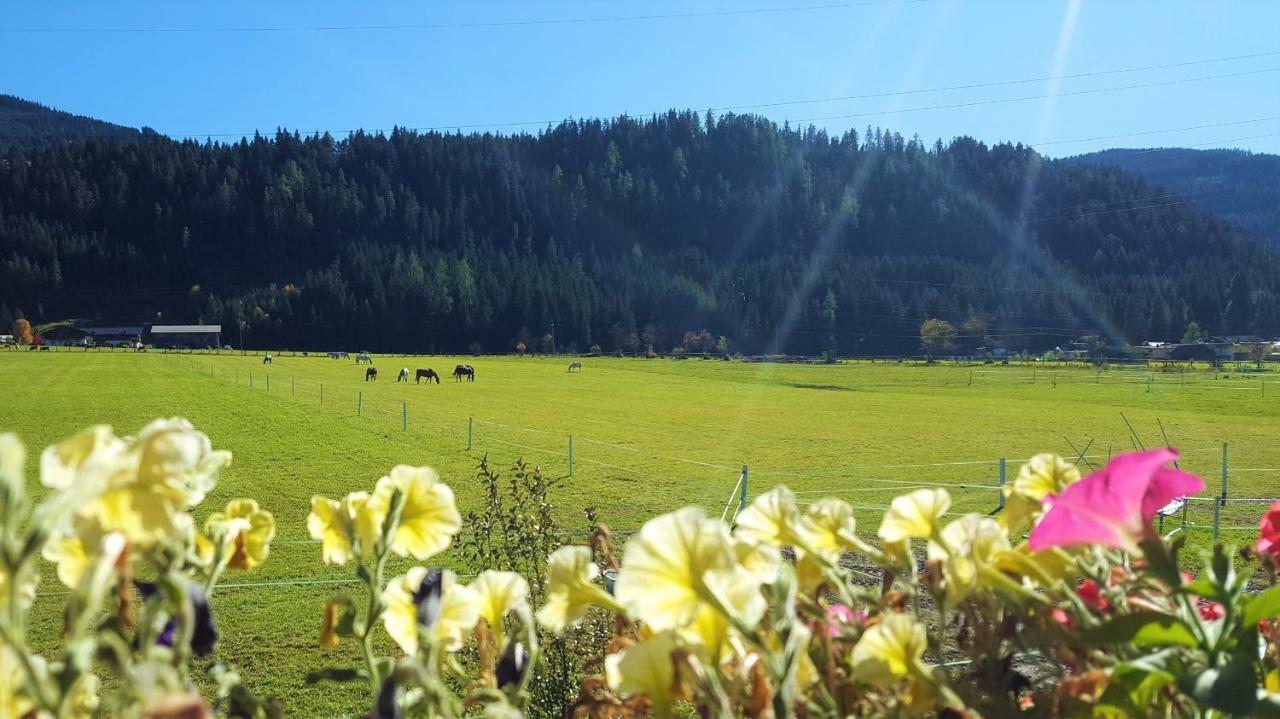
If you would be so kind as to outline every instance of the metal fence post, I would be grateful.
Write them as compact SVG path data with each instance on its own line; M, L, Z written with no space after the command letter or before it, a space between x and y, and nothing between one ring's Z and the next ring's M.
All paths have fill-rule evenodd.
M402 401L402 431L407 431L407 402Z
M296 397L296 378L291 376L291 395Z
M1006 502L1004 489L1006 485L1007 471L1006 459L1002 456L999 460L999 472L998 481L999 491L997 511L1004 510Z
M568 473L571 477L573 473L573 461L574 457L573 444L573 435L569 433L568 438Z
M473 417L468 416L467 441L467 450L470 451L473 446Z
M362 415L362 391L358 391L357 406L357 415L360 416Z
M268 393L270 392L270 379L269 374L266 374L265 388Z
M747 465L743 465L741 476L741 487L739 511L745 510L748 500L748 490L749 468Z
M323 403L324 397L324 390L323 385L321 382L319 386L319 391L320 403Z
M1221 479L1221 486L1220 495L1214 503L1213 532L1213 537L1216 542L1219 539L1220 531L1220 522L1221 510L1225 503L1227 497L1228 467L1228 444L1224 442L1222 446Z
M251 370L248 373L248 379L249 387L252 388L253 386L253 378Z

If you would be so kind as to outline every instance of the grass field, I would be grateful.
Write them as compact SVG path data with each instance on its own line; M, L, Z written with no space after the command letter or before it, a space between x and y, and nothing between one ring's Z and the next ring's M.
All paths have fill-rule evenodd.
M568 359L500 357L377 357L381 378L371 383L351 360L281 356L264 368L260 356L70 352L0 354L0 431L16 430L34 452L91 423L107 423L127 434L156 416L186 416L236 457L197 518L235 496L253 496L276 515L279 533L268 564L248 576L230 576L215 600L223 636L219 656L238 666L256 690L283 698L291 716L358 715L364 687L304 686L301 678L311 669L341 661L314 648L320 605L348 575L324 566L304 527L310 496L366 489L395 463L430 464L454 487L464 512L480 499L473 468L485 451L499 467L522 455L562 480L554 495L565 527L584 529L583 508L594 504L603 520L619 530L630 530L655 513L694 503L719 517L747 464L751 495L785 482L805 501L828 494L845 498L859 508L860 530L873 533L881 507L908 487L944 485L953 491L956 510L986 512L995 509L1001 456L1012 480L1022 459L1042 450L1073 456L1072 442L1096 465L1134 442L1121 412L1147 447L1163 443L1161 425L1171 444L1184 450L1184 466L1202 475L1216 494L1222 465L1222 443L1229 443L1229 497L1258 499L1280 494L1280 381L1273 388L1257 375L1070 368L847 363L833 366L755 364L736 362L587 358L582 373L566 373ZM426 386L394 382L399 367L449 370L460 360L476 366L477 382ZM56 636L59 587L50 572L41 585L36 636ZM1245 539L1263 506L1239 501L1223 508L1224 535ZM1198 502L1189 516L1194 524L1209 524L1212 502ZM1194 544L1207 541L1210 531L1198 526L1189 532ZM568 475L569 434L573 436L574 472ZM29 483L38 485L32 462Z

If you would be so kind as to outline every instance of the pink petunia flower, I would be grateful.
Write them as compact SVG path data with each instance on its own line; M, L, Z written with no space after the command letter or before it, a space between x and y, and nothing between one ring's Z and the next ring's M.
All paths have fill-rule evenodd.
M1077 594L1084 603L1092 608L1101 612L1108 612L1112 609L1109 600L1102 596L1101 588L1097 583L1090 579L1085 579L1076 590Z
M844 604L832 604L827 607L827 627L828 635L832 637L839 636L841 632L839 625L851 625L863 622L867 617L865 610L854 611Z
M1257 541L1256 548L1258 553L1269 555L1276 559L1280 559L1280 501L1276 501L1268 510L1259 521L1260 536Z
M1066 630L1071 630L1074 626L1074 622L1070 614L1060 607L1054 607L1051 611L1051 617Z
M1214 621L1222 618L1225 614L1225 610L1222 604L1214 602L1200 603L1197 608L1202 619L1206 621Z
M1159 510L1174 499L1203 492L1204 482L1193 474L1168 467L1179 456L1172 448L1120 454L1101 469L1068 486L1060 494L1045 496L1046 513L1029 535L1029 547L1034 550L1088 544L1137 551L1139 540L1150 532L1150 522Z

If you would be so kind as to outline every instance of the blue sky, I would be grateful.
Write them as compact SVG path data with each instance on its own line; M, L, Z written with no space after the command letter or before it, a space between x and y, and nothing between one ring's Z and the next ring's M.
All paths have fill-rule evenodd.
M1280 151L1280 1L925 0L919 1L758 0L751 2L596 2L26 2L9 4L0 20L0 33L0 91L82 114L183 136L261 131L478 125L533 122L484 129L537 131L548 120L683 108L706 109L1003 82L1271 53L1264 56L1059 80L746 109L772 117L840 130L878 125L929 140L967 134L989 141L1039 143L1046 154L1063 155L1109 147L1195 146ZM331 31L97 32L101 29L197 29L417 24L473 26ZM517 24L506 23L706 12L696 17ZM1153 133L1085 142L1060 141L1134 133ZM1062 94L1054 98L1010 101L1004 99ZM1166 130L1237 123L1170 133Z

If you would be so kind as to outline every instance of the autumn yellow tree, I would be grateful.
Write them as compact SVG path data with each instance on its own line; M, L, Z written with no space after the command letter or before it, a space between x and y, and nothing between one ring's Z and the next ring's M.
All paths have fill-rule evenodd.
M952 349L958 333L955 326L945 320L935 318L926 320L920 327L921 346L930 361L938 355L944 354Z
M33 343L34 339L31 328L30 322L24 318L19 318L12 323L12 333L17 344L24 345L29 345Z

